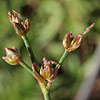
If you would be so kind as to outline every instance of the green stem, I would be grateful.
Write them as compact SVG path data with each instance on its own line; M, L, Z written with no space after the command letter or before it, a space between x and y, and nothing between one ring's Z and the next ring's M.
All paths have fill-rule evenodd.
M31 75L35 77L31 68L23 61L22 62L21 60L20 65L28 71Z
M30 67L23 61L22 62L21 60L20 65L25 69L33 76L38 80L44 82L42 77L34 70L30 69L32 68ZM33 71L34 71L34 72L33 73ZM35 73L35 74L34 75L34 73Z
M31 68L23 61L21 61L20 64L23 68L27 70L31 75L35 77L33 72ZM44 99L47 100L52 100L50 98L50 94L49 90L44 87L43 88L44 91L45 89L45 93L42 95L44 95Z
M22 38L25 44L27 50L30 58L31 58L32 63L35 62L35 56L34 55L31 47L28 39L26 35L22 36Z
M57 68L58 70L64 61L68 53L69 52L65 49L64 53L63 54L55 68L55 71L54 72L58 71L57 70Z
M44 99L47 100L51 100L50 95L49 89L44 95Z

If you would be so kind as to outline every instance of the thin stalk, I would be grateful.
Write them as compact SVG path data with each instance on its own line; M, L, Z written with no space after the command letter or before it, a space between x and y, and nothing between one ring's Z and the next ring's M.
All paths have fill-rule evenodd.
M69 52L65 49L64 53L63 54L55 68L55 71L54 72L58 71L57 70L57 68L58 70L64 61L68 53Z
M41 76L34 70L34 71L30 68L32 67L30 67L23 61L22 60L19 64L25 69L34 77L40 82L45 82Z
M31 47L28 39L26 35L25 35L23 36L22 37L22 38L25 44L27 50L32 63L36 62L35 61L35 56L34 55Z
M35 77L33 72L31 68L23 61L22 62L21 60L20 65L28 71L31 75Z
M31 75L35 77L35 76L31 68L23 61L21 61L20 64L23 68L27 70ZM49 90L43 87L45 91L46 92L42 95L44 95L44 99L47 100L52 100L50 98L50 94Z
M44 95L44 100L51 100L50 95L49 89Z

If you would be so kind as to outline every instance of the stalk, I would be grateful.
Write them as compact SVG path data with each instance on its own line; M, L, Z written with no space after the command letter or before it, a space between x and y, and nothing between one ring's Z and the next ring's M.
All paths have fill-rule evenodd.
M44 99L47 100L51 100L50 96L50 92L49 91L45 94L44 95Z
M64 61L68 53L68 52L65 48L65 50L58 63L55 68L54 73L58 70L56 69L59 69Z
M31 75L35 77L31 68L32 67L30 67L23 61L21 61L20 64L23 68L27 70Z
M35 57L31 47L28 39L26 35L22 36L22 38L25 44L27 50L32 63L36 62L35 61Z

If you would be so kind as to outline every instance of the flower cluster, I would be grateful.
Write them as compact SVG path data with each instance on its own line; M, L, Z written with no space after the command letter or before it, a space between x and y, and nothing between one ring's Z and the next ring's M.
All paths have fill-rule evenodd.
M63 45L64 47L68 52L73 51L79 47L82 40L82 36L86 34L86 33L90 31L90 29L94 26L94 22L93 24L89 26L86 30L87 31L85 31L81 34L80 34L74 39L72 32L71 32L68 34L66 34L63 40Z
M24 35L28 32L30 28L30 24L28 19L25 20L25 24L23 21L21 15L17 12L13 10L12 9L13 13L9 12L8 11L8 16L10 21L13 25L16 31L16 32L19 36L23 36Z
M53 75L55 66L57 65L57 62L53 61L47 61L44 57L43 60L43 65L42 65L40 70L40 74L45 80L49 80L53 78L51 77L55 76Z
M6 55L8 56L2 57L7 63L8 63L12 65L18 65L19 64L21 60L20 55L21 55L18 49L14 47L10 48L5 48L6 51Z
M39 85L44 84L45 84L45 81L47 81L46 85L49 90L50 88L52 84L52 83L56 77L56 76L58 72L58 69L54 74L54 70L57 64L57 62L53 61L49 61L45 59L47 58L43 58L43 64L40 69L38 65L34 63L33 66L33 72L35 76L35 78L39 81L37 82L42 83ZM39 74L39 75L38 77L34 70L35 69Z

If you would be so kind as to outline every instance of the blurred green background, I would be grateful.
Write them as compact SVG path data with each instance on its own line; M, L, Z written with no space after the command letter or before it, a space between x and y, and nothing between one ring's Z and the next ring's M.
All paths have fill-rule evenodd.
M1 57L5 55L5 51L4 48L7 47L11 47L13 46L19 48L21 52L23 60L29 65L31 65L31 63L27 53L26 49L22 40L15 32L15 31L12 25L9 21L8 16L8 11L10 11L13 9L18 12L22 15L24 19L27 18L30 20L31 26L30 30L28 34L29 39L36 58L39 62L40 63L42 63L42 58L45 57L49 60L53 60L58 61L64 51L64 49L62 45L62 41L65 34L71 31L72 31L75 38L78 34L83 32L90 24L95 23L96 23L93 29L87 34L84 37L81 45L80 48L69 54L68 55L63 64L54 83L53 83L51 91L51 96L52 100L72 100L74 96L75 96L83 78L84 72L84 71L80 69L82 68L83 64L87 62L91 57L94 53L97 45L100 38L100 0L0 0L0 100L43 100L43 97L40 89L38 85L36 80L25 70L20 66L12 66L3 61Z

